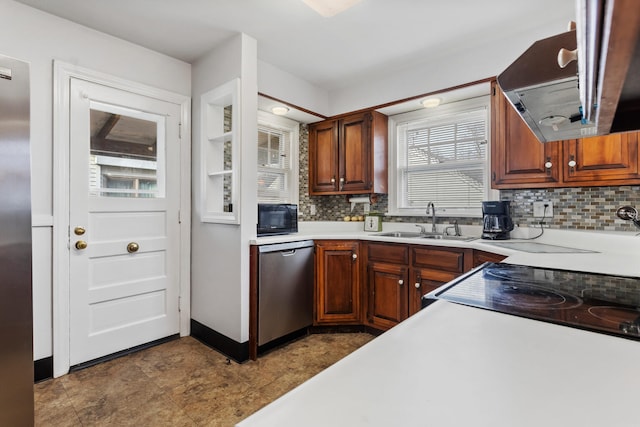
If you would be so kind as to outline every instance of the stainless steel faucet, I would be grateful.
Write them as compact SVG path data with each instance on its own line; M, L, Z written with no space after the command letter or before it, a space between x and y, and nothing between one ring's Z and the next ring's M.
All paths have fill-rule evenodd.
M426 210L426 214L428 217L430 208L432 211L432 232L435 233L436 233L436 213L435 206L433 202L429 202Z

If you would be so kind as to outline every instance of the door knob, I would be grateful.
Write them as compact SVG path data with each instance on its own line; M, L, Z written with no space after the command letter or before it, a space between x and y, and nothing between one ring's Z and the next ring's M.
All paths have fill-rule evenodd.
M78 235L79 236L85 234L86 231L85 228L81 227L82 226L78 226L74 228L74 234Z
M139 246L136 242L132 242L127 245L127 250L129 253L133 253L138 251L139 250Z
M76 242L74 246L75 246L76 249L80 250L84 250L88 246L86 241L80 240Z

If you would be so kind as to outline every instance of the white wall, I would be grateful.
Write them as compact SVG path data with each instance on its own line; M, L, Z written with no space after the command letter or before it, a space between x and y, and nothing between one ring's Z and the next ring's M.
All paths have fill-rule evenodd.
M303 107L313 112L325 115L329 115L329 92L314 85L305 80L280 69L272 64L262 61L258 61L258 91L296 106Z
M567 24L575 15L574 6L565 4L563 10L554 11L555 18L542 25L537 25L533 22L522 23L521 33L504 36L497 27L494 33L478 41L470 40L463 46L442 46L441 55L431 56L416 64L406 67L399 65L395 72L389 72L365 79L359 78L350 82L345 82L343 87L329 92L329 116L379 105L427 93L441 90L466 83L495 76L499 74L528 48L533 42L566 31Z
M34 244L33 253L34 270L33 281L34 315L34 360L52 356L51 253L53 188L52 156L53 152L52 129L53 59L59 60L188 96L191 94L191 82L190 65L186 63L56 17L10 0L0 0L0 26L3 35L0 39L0 54L31 62L31 126L33 239Z
M248 341L249 291L249 240L255 238L257 217L256 203L257 199L257 101L257 42L245 34L239 34L201 58L193 64L192 72L193 92L192 132L193 138L192 159L193 195L192 218L192 295L191 318L239 343ZM241 78L240 111L240 147L242 166L240 170L240 225L205 223L200 222L201 213L200 198L202 188L201 151L200 142L202 138L200 95L237 77Z

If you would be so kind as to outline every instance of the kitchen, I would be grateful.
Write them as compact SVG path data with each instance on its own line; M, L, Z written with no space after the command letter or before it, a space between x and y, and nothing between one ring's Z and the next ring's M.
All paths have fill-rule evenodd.
M34 10L12 1L3 1L3 26L17 37L2 42L2 53L32 61L32 71L33 113L32 141L38 151L45 154L33 157L34 183L34 228L35 264L45 266L34 271L35 360L46 360L55 354L55 335L60 332L53 327L56 294L51 271L56 268L51 253L60 249L53 242L54 227L51 209L55 202L50 183L54 174L54 147L51 134L53 128L51 62L53 58L106 72L192 97L193 101L192 121L193 155L197 159L200 127L199 100L201 94L228 80L230 75L242 74L246 91L252 93L262 92L324 114L356 110L361 108L482 79L500 72L532 41L560 32L573 15L573 4L567 5L566 14L533 30L531 34L509 47L509 54L483 50L482 57L491 56L470 69L462 66L460 56L451 62L451 73L427 72L432 82L426 87L412 78L414 71L405 70L407 87L401 87L385 78L380 79L380 90L370 91L368 85L354 86L353 90L337 91L331 101L338 107L326 108L328 94L257 58L255 41L245 35L235 38L222 48L191 64L172 59ZM249 255L246 246L251 239L253 230L244 228L238 233L231 227L213 225L207 228L197 220L194 212L191 247L193 271L191 275L193 301L207 301L207 307L191 307L193 319L213 326L222 335L231 339L233 345L246 343L249 338ZM630 232L634 229L612 218L615 209L620 203L637 205L637 193L632 186L590 187L580 190L573 188L541 190L506 190L513 200L523 197L553 200L556 213L575 205L573 199L598 200L579 207L584 210L580 215L566 214L558 225L573 228L590 227L601 230L612 227ZM255 123L256 99L244 100L243 133L248 134L255 131L246 123ZM226 272L212 291L214 296L198 294L198 284L220 272ZM199 164L193 163L194 211L198 210ZM516 205L515 218L526 223L529 219L528 204ZM243 208L241 223L255 224L255 212ZM244 168L242 179L247 182L255 181L252 171ZM208 243L222 238L227 243L223 248L213 247ZM251 205L250 191L242 191L243 205ZM342 218L350 209L345 202L339 211ZM241 160L254 163L249 151ZM224 70L215 63L242 69ZM136 70L126 62L136 59ZM180 333L189 334L184 327ZM208 254L200 258L194 254ZM277 84L284 78L286 84ZM587 195L575 193L583 190Z

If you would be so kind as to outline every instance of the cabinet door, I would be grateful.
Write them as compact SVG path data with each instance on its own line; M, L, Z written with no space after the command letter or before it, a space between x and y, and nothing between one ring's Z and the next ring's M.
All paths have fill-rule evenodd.
M339 182L338 187L340 191L350 192L359 191L367 191L371 189L372 185L371 162L371 138L370 133L372 117L370 113L354 114L339 121Z
M317 324L341 324L360 323L360 286L359 261L358 257L359 247L358 242L346 241L326 241L316 243L316 281L315 304L315 319Z
M560 142L540 143L511 105L499 88L494 83L493 98L492 127L492 153L491 157L492 171L492 188L531 188L531 183L539 187L554 187L560 180Z
M408 276L406 267L399 265L380 263L370 263L368 267L368 284L369 288L368 303L368 311L367 318L370 325L379 329L389 329L408 317L408 297L407 288Z
M421 310L421 302L422 296L434 290L459 276L461 274L448 271L442 271L430 269L418 268L412 268L411 272L409 292L409 315L412 315Z
M601 181L590 184L595 185L603 185L602 181L637 180L640 176L638 166L638 144L637 133L623 133L565 141L564 146L564 181L586 183L590 181Z
M327 192L336 192L338 188L338 124L336 121L326 121L309 126L309 186L310 194L321 194Z

